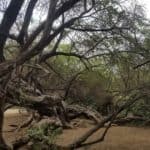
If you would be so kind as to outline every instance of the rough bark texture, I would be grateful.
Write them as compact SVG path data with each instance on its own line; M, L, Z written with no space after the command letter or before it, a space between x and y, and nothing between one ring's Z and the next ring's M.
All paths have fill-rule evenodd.
M0 39L0 62L4 61L4 56L3 51L5 44L6 41L9 34L9 32L12 26L16 19L20 9L21 9L22 3L23 5L24 0L12 0L9 5L5 13L2 21L0 27L0 34L1 32Z
M3 149L1 150L6 149L7 149L4 138L3 139L3 134L2 130L3 128L4 114L4 101L3 97L0 97L0 149Z

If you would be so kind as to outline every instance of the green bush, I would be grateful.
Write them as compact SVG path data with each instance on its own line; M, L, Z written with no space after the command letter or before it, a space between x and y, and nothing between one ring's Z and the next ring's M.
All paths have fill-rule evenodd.
M39 150L43 149L47 147L52 149L54 150L56 149L54 145L58 135L62 133L62 128L54 126L55 125L44 124L38 127L33 127L28 130L28 135L31 139L33 143L33 145L31 146L33 150Z

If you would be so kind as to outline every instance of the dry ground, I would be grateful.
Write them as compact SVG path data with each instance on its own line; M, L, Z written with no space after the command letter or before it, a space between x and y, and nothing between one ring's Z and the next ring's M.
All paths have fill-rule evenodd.
M100 143L90 147L87 147L81 150L150 150L150 129L146 128L126 127L112 127L109 131L104 142ZM15 132L6 132L10 130L11 130L10 124L19 124L23 122L27 117L27 115L23 114L18 114L18 110L17 112L13 111L14 112L10 111L6 113L4 128L4 133L5 139L9 142L18 138L19 137L24 135L25 133L25 131L20 131L19 133ZM91 125L87 125L83 122L82 121L78 124L80 124L80 127L78 127L75 129L65 130L62 135L58 138L57 143L62 145L66 145L68 144L83 134L91 128ZM99 137L101 133L101 129L100 131L93 135L89 140L93 140L98 137Z

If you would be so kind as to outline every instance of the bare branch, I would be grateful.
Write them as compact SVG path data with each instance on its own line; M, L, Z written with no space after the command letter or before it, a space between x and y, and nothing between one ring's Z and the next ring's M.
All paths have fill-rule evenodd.
M49 58L49 56L50 58L52 54L56 54L56 51L59 45L59 44L61 41L63 37L63 30L61 34L60 32L60 35L57 41L52 50L48 53L42 55L39 61L42 62Z
M18 42L17 36L13 34L7 34L2 32L1 31L0 36L4 36L13 40L17 41Z
M43 37L42 35L43 40L48 37L52 28L52 25L55 18L55 14L54 16L56 10L57 0L52 0L54 1L50 1L49 4L49 9L47 19L45 25L45 26L43 33Z
M84 143L79 147L83 147L91 145L104 141L104 139L107 133L111 126L112 122L113 121L111 121L106 128L103 133L101 137L96 140L86 143Z
M28 60L36 55L48 45L63 29L64 31L64 27L65 28L72 25L79 17L75 17L77 18L73 18L65 23L56 30L53 34L49 35L49 37L43 41L44 40L42 40L35 45L32 49L25 52L20 56L22 57L19 57L17 61L16 60L17 65L24 63L27 59Z
M74 142L67 147L69 147L73 149L73 148L77 148L81 147L84 142L92 135L98 130L102 127L103 127L105 123L113 119L114 118L121 112L126 108L130 106L138 100L145 96L145 95L140 96L134 95L130 97L132 98L128 101L117 110L117 111L105 118L99 123L94 127L82 136L80 137L82 138L76 139L78 140Z
M125 27L114 27L101 29L93 28L85 28L87 27L79 28L73 27L69 27L69 29L70 29L83 32L106 32L114 30L129 30L129 28Z
M148 60L134 67L133 69L136 69L150 63L150 60Z
M4 61L5 57L4 59L3 50L4 46L7 39L7 35L9 35L10 28L11 28L14 23L16 19L20 9L21 9L21 7L23 4L24 0L11 0L11 1L4 15L2 22L0 26L0 33L5 33L4 34L6 35L4 36L1 34L0 37L0 62Z
M52 15L56 17L54 18L55 20L64 13L70 9L77 3L81 0L67 0L69 1L64 2L62 6L61 7L57 9L55 14ZM37 28L31 35L28 40L25 44L23 48L23 49L27 49L30 45L41 32L44 28L46 23L46 21L44 21L44 22L40 24Z
M28 3L28 8L27 8L25 16L23 26L22 24L22 28L19 34L18 39L18 40L20 44L24 44L24 39L25 35L27 35L28 26L29 26L31 19L34 8L38 0L30 0L29 5Z

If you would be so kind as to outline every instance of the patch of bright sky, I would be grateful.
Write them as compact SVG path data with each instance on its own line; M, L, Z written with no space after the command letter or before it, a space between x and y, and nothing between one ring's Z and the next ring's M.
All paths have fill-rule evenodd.
M145 13L148 19L150 19L150 0L134 0L139 2L139 4L143 5L144 9L146 13ZM39 19L44 20L46 17L45 13L44 15L43 13L42 18ZM34 16L39 16L39 12L37 11L33 12L37 15ZM2 18L3 17L2 13L0 13L0 22ZM39 18L36 20L36 18L34 18L34 21L39 21L38 20Z
M138 0L140 4L142 4L144 6L144 10L145 10L147 18L149 18L150 20L150 0Z

